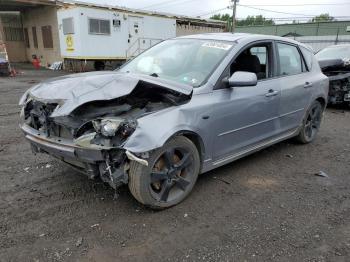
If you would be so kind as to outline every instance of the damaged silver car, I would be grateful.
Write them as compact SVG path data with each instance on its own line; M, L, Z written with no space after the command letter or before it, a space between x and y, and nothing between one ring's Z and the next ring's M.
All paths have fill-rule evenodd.
M188 36L163 41L130 61L118 70L70 75L49 80L35 86L26 92L21 99L21 128L35 153L48 153L93 178L99 177L115 188L127 183L133 196L140 202L153 208L166 208L177 204L189 195L197 179L198 175L288 138L297 137L303 144L313 141L319 129L324 109L327 102L328 78L323 75L311 50L297 42L279 37L256 35L223 33Z
M330 46L322 50L316 54L316 58L318 59L321 69L325 75L329 77L330 84L329 85L329 91L328 102L333 105L340 104L346 104L350 105L350 44L343 44L341 45L336 45Z

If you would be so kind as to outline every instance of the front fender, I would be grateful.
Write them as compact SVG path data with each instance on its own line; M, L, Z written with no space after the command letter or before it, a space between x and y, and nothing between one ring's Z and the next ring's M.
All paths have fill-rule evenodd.
M124 145L123 148L134 153L141 153L150 151L163 146L166 141L175 134L184 131L192 132L198 135L204 141L204 147L206 146L205 142L208 141L206 132L201 129L200 121L201 117L195 111L187 112L190 111L180 107L173 107L166 110L155 113L138 119L138 125L135 131L128 139Z

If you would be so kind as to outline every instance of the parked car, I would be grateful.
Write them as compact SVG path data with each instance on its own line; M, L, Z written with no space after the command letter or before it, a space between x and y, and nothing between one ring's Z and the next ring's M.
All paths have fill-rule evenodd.
M219 33L179 37L161 42L135 58L116 71L84 73L51 79L35 86L26 92L21 99L21 127L35 152L49 153L93 178L100 177L114 188L127 183L132 194L142 204L159 209L176 205L189 195L199 175L283 140L295 137L302 143L313 142L319 129L324 109L327 102L328 79L321 71L312 51L298 42L280 37L244 34Z
M10 68L9 63L6 59L1 57L1 52L0 55L0 76L6 76L10 75Z
M329 95L328 102L331 104L343 104L345 103L350 104L350 44L344 44L340 45L334 45L327 47L316 54L316 58L318 59L321 69L324 74L328 76L330 81L329 90Z

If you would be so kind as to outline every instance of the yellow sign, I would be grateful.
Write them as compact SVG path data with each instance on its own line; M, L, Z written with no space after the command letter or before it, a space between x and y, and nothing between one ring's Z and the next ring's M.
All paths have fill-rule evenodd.
M67 47L66 50L69 51L74 51L74 45L73 36L71 35L67 35L66 38L66 43Z

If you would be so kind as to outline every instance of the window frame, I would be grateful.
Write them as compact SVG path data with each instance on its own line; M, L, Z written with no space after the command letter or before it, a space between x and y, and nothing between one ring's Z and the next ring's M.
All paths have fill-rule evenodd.
M301 46L299 46L300 51L304 60L304 63L306 68L308 72L311 72L313 67L314 59L314 53L312 51L305 47ZM306 57L307 54L303 53L306 52L310 52L311 56L312 55L311 59L310 68L309 66L305 57ZM303 52L304 49L305 51Z
M74 18L75 17L66 17L62 19L62 29L63 35L68 35L75 34ZM70 21L71 23L71 30L67 30L70 32L65 32L65 21Z
M274 41L275 49L275 54L277 62L276 67L276 76L277 78L284 77L293 76L302 74L310 72L310 71L305 61L305 59L300 49L300 47L298 44L294 44L294 43L277 40L278 41ZM301 72L299 73L294 74L282 75L280 73L280 58L278 49L278 45L279 43L282 44L292 46L296 48L299 54L301 63ZM307 70L303 71L303 69L304 68Z
M46 26L41 26L42 40L43 44L43 48L46 49L53 49L54 47L53 35L52 30L52 26L50 25L44 25ZM44 32L46 29L46 28L50 30L48 30L50 33L50 39L46 39L44 36ZM46 44L50 43L50 45L49 46Z
M111 21L110 19L106 19L93 17L87 17L88 25L88 33L91 35L101 35L110 36L111 34ZM102 33L100 32L101 30L100 31L101 28L100 21L108 21L109 25L109 33ZM99 21L99 32L92 32L91 31L90 20L95 20Z
M30 48L29 32L27 27L26 27L24 28L23 29L24 41L26 48Z
M38 49L38 42L37 31L36 26L32 26L32 33L33 43L33 47L36 49Z
M273 40L271 39L265 39L263 40L259 40L251 42L242 47L234 56L228 63L218 79L213 89L214 90L224 89L226 88L223 83L223 79L230 76L230 72L231 66L232 64L241 53L247 49L250 48L265 44L266 46L270 46L270 52L268 52L268 63L270 63L270 72L268 73L272 74L267 78L263 79L258 79L258 83L264 81L268 81L273 79L276 78L277 74L277 61L276 52L277 52L275 44Z

